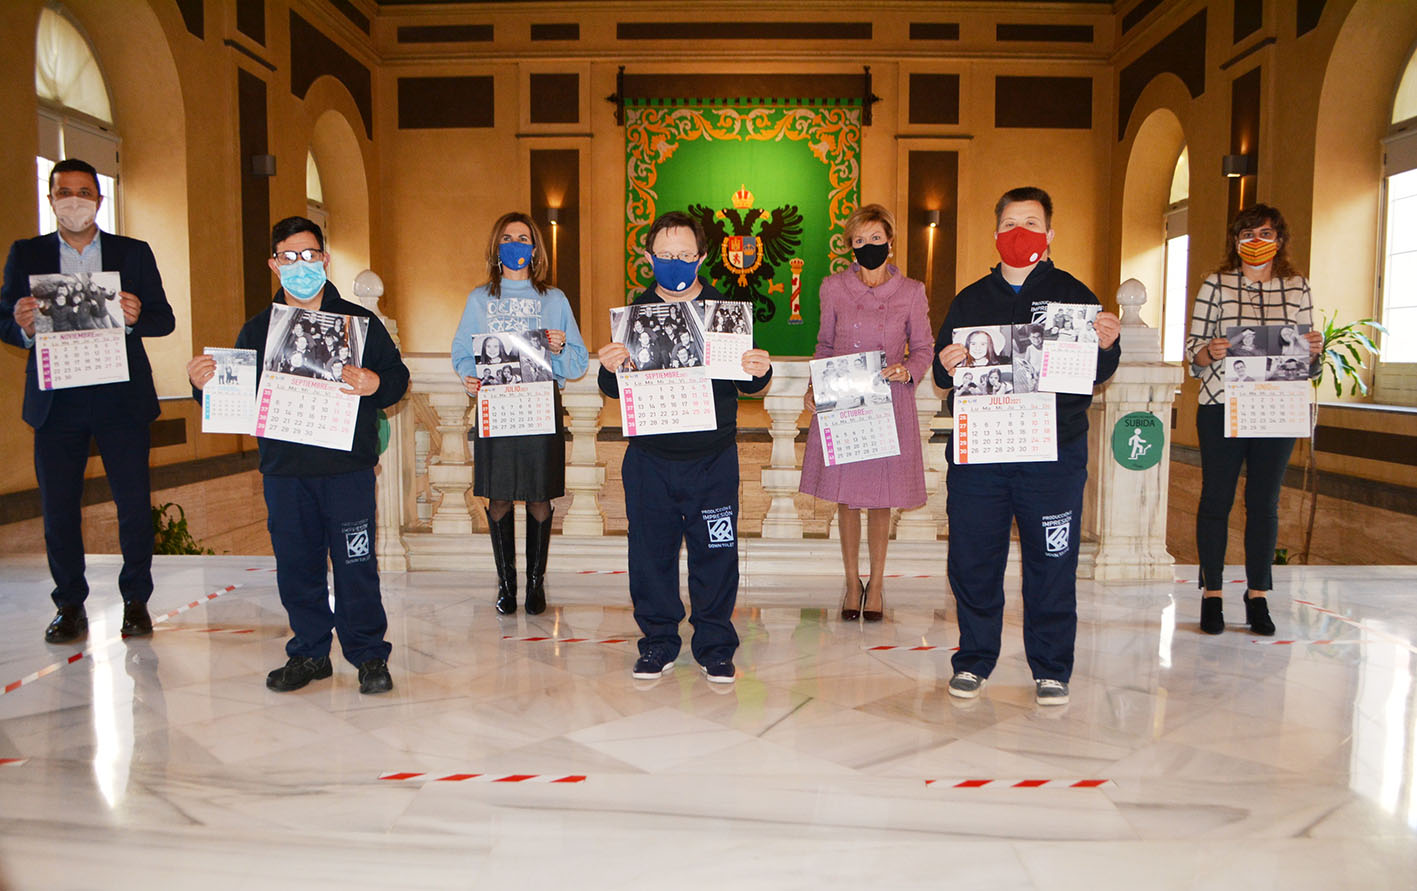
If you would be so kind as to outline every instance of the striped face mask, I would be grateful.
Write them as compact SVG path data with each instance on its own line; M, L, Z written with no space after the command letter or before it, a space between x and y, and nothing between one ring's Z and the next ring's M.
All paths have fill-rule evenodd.
M1245 266L1258 267L1268 264L1276 255L1279 247L1277 240L1263 240L1257 238L1237 243L1237 251Z

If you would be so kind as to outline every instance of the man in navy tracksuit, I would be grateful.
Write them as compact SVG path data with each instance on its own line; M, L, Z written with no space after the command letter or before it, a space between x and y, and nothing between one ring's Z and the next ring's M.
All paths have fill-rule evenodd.
M313 680L331 677L331 630L337 630L345 659L357 667L361 693L379 693L393 689L387 661L391 651L373 544L376 536L374 468L378 460L378 410L396 404L406 391L410 375L381 320L360 305L342 299L334 285L325 279L329 263L320 227L308 219L293 216L277 223L272 234L273 253L269 264L283 283L272 303L370 319L360 367L344 365L341 378L360 398L351 451L258 438L270 535L277 566L277 585L293 634L286 647L288 663L267 675L267 687L281 692L299 689ZM269 306L244 324L235 347L257 351L257 367L263 367L271 310ZM186 366L195 398L216 373L215 359L197 355ZM333 565L335 606L331 612L326 577L326 559Z
M1062 705L1068 701L1076 632L1076 578L1083 492L1087 474L1087 412L1092 395L1057 394L1057 461L960 465L951 460L947 475L947 511L949 523L948 578L957 603L960 643L948 689L952 697L975 698L998 660L1004 604L1003 584L1012 522L1017 521L1021 550L1025 649L1039 705ZM1018 188L1005 193L996 205L996 245L1002 261L989 275L963 289L952 301L935 343L934 380L940 388L951 388L953 370L966 359L965 345L954 343L955 330L980 326L1033 324L1051 302L1098 305L1099 301L1087 287L1046 259L1053 236L1051 198L1040 188ZM1115 372L1120 356L1120 320L1112 313L1100 312L1095 323L1099 344L1096 382L1102 383Z
M772 372L768 352L754 348L744 353L741 366L753 379L745 381L712 380L717 424L715 430L641 436L630 439L622 466L628 525L630 591L635 617L643 635L632 675L638 679L655 679L672 668L682 645L677 628L685 615L679 592L678 553L682 542L687 542L693 655L711 683L733 683L738 638L731 620L739 582L737 542L739 468L736 446L737 393L758 393L769 383ZM696 274L706 255L706 237L697 221L683 212L669 212L656 219L646 236L646 254L653 266L656 285L637 297L635 304L725 299ZM620 398L616 372L631 356L625 345L616 341L600 349L599 386L608 397Z

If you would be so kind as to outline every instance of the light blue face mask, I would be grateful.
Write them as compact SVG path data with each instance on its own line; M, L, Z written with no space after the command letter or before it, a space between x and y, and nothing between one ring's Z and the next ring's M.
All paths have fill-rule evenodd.
M310 300L320 293L327 280L323 262L314 260L308 261L298 260L292 263L279 267L279 276L282 287L289 295L299 300Z

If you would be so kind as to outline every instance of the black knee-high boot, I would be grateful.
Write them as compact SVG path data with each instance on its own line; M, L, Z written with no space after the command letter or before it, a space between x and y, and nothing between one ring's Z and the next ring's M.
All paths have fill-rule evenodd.
M511 510L499 520L494 520L488 510L487 515L494 559L498 577L498 593L496 601L496 608L499 614L506 615L515 614L517 607L517 577L514 520Z
M528 509L526 517L527 531L526 539L527 583L525 603L526 613L533 615L542 613L546 607L544 584L544 576L547 564L550 538L552 529L553 508L545 521L538 521Z

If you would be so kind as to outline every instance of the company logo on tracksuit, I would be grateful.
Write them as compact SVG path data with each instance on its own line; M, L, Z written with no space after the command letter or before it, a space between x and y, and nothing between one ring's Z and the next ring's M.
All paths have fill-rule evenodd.
M734 527L734 512L731 505L717 508L705 509L701 512L707 527L708 548L733 547L736 543Z
M1072 522L1072 510L1057 514L1042 516L1041 523L1045 537L1045 545L1047 556L1052 557L1063 557L1069 553Z

